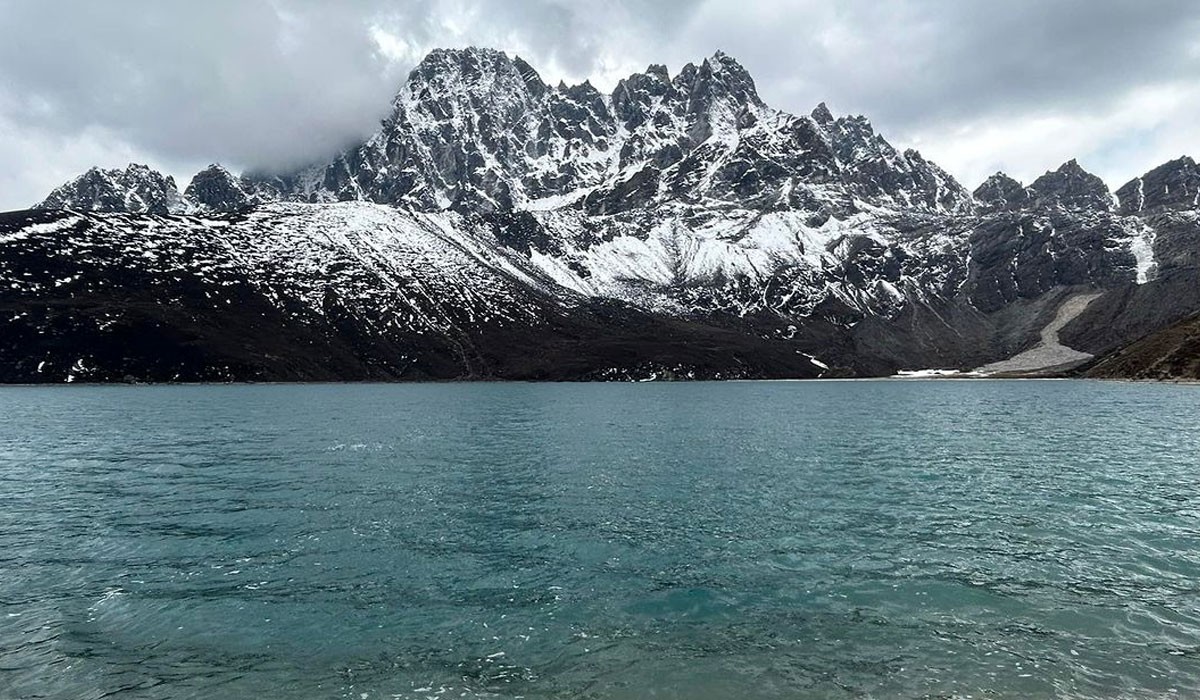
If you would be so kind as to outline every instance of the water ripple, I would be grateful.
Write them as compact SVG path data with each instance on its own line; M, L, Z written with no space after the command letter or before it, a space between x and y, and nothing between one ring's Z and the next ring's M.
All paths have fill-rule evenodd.
M1193 387L1062 382L857 382L646 385L511 385L12 388L0 396L0 698L623 698L990 697L1140 698L1200 696L1200 393Z

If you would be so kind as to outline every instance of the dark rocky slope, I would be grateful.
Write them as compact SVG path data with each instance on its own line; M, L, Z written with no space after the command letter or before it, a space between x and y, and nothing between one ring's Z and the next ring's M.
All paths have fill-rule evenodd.
M1094 378L1146 380L1177 380L1200 381L1200 315L1196 315L1158 331L1104 357L1086 369L1083 375Z

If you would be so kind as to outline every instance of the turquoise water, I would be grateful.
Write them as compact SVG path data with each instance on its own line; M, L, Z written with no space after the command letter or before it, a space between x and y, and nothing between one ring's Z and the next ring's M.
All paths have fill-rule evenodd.
M1200 387L1078 382L859 382L599 385L473 384L469 385L11 388L0 390L0 698L500 698L1200 697Z

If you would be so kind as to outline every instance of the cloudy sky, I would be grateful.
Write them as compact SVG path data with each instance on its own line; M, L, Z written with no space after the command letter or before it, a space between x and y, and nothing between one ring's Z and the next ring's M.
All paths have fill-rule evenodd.
M673 71L722 49L750 69L767 104L801 113L826 100L835 113L863 113L897 146L917 148L972 187L1000 168L1026 182L1073 156L1113 186L1179 155L1200 156L1200 7L1195 0L733 0L349 0L337 3L312 0L0 0L0 210L25 207L91 165L114 167L141 161L174 175L181 189L197 169L217 160L233 168L281 168L319 158L371 133L408 70L432 47L488 46L523 56L549 81L589 79L603 89L651 63L665 63Z

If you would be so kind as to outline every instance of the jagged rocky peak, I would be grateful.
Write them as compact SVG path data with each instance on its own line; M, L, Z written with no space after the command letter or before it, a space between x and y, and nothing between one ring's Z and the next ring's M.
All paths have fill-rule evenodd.
M825 123L824 125L839 161L849 164L873 160L894 160L900 155L881 135L877 134L868 118L862 115L846 115Z
M641 210L664 198L695 203L703 200L758 209L785 206L814 209L836 197L839 211L852 211L857 200L885 206L916 206L955 212L971 206L971 197L952 177L914 152L898 153L861 117L815 119L784 114L765 106L747 69L721 51L672 75L664 65L653 65L620 81L609 96L589 84L548 86L528 62L491 49L438 49L420 62L394 100L394 112L375 136L329 164L284 180L300 184L286 196L311 201L362 199L429 210L496 211L551 206L540 202L574 202L594 213Z
M194 176L185 191L184 196L198 208L209 211L220 212L230 212L240 210L260 202L249 186L240 177L236 176L219 164L212 164Z
M899 151L874 129L869 119L861 115L834 116L826 104L822 102L811 114L808 121L817 128L831 148L840 176L851 186L858 197L871 202L902 207L919 207L950 212L966 212L973 208L974 202L969 192L948 173L913 149Z
M1018 181L1002 172L997 172L982 183L973 193L974 198L981 204L984 211L997 211L1021 208L1027 205L1030 200L1029 191Z
M670 77L668 69L664 64L650 64L645 71L646 76L651 77L663 83L670 83Z
M1113 198L1108 187L1100 178L1084 169L1076 160L1072 159L1053 171L1048 172L1038 178L1030 185L1031 197L1040 204L1050 206L1056 205L1070 209L1083 209L1107 211L1113 209Z
M1192 157L1184 156L1168 162L1131 181L1120 188L1116 194L1120 204L1120 213L1129 215L1144 211L1160 209L1183 210L1200 208L1200 167Z
M811 112L810 117L818 124L826 127L834 123L835 119L832 113L825 102L821 102Z
M381 203L405 204L422 209L512 209L519 200L528 171L528 161L546 155L550 136L538 137L539 118L545 116L546 97L551 91L526 61L490 49L435 49L413 69L393 102L394 111L371 140L342 154L328 166L316 168L284 180L299 183L298 191L287 193L294 198L316 201L364 199Z
M428 54L410 73L406 84L398 97L398 101L407 96L410 107L414 105L438 120L458 114L465 108L494 112L498 110L512 118L514 112L542 95L549 89L531 65L519 58L511 58L502 51L472 47L464 49L437 49Z
M759 96L753 79L749 73L737 60L721 51L717 52L697 65L690 63L684 66L671 84L684 100L689 112L710 109L716 101L723 99L738 105L765 106Z
M863 205L951 212L969 210L974 200L952 177L914 151L899 152L862 117L836 117L822 104L811 117L790 115L768 107L759 97L753 78L739 62L721 51L672 75L664 65L654 65L621 81L609 96L588 82L548 86L530 63L497 50L468 48L433 50L412 71L392 102L392 111L374 135L328 162L271 177L236 176L221 168L209 168L198 175L186 193L198 211L229 211L276 199L316 202L362 200L429 211L453 210L471 213L575 207L594 213L630 212L648 223L667 202L698 209L687 216L712 217L717 209L829 211L838 216L857 212Z
M515 56L512 62L525 84L527 89L533 94L539 96L545 92L547 87L536 70L519 56Z
M39 209L71 209L83 211L165 214L183 213L189 208L179 192L172 177L158 172L145 165L131 163L124 169L104 169L93 167L73 180L55 189L45 200L33 207Z
M688 62L673 79L664 65L651 64L644 73L636 73L618 83L611 96L613 112L628 132L636 132L621 155L622 166L641 160L651 160L659 167L666 167L715 134L728 135L757 121L756 112L766 108L748 71L732 57L719 51L698 64ZM682 125L678 134L671 130Z
M689 62L672 81L669 95L674 113L681 116L687 121L687 148L695 147L717 133L728 134L740 128L752 125L756 119L754 111L765 107L757 92L753 79L743 66L730 56L719 51L698 65Z
M962 213L972 210L974 203L969 192L950 174L935 163L927 160L916 149L905 149L903 156L911 169L907 178L902 179L901 183L910 180L916 188L916 196L907 196L907 203L927 206L931 209Z
M639 126L647 119L649 111L655 100L663 97L671 88L671 81L667 68L663 65L651 64L644 73L636 73L618 82L612 93L613 108L617 117L622 120L627 129L633 129Z

